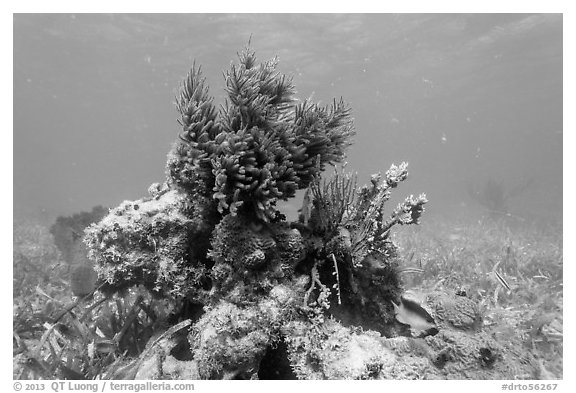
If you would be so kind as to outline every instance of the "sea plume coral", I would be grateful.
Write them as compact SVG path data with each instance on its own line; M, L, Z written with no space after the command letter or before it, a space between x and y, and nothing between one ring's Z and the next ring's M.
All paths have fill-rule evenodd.
M200 69L194 65L181 88L176 103L181 115L180 123L184 127L180 137L181 141L175 145L169 156L167 167L170 182L191 191L200 197L214 202L212 208L221 214L242 212L267 222L275 220L277 215L276 202L293 197L298 189L306 188L327 163L335 163L343 160L345 148L350 144L353 128L349 107L341 100L325 108L308 102L296 105L291 79L276 71L277 63L275 59L257 65L254 52L246 48L239 56L239 64L233 66L225 75L227 98L225 104L217 111L210 96Z

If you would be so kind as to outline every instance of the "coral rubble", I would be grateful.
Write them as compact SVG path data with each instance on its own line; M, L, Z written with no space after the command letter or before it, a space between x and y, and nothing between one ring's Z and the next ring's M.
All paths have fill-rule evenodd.
M408 177L407 164L392 165L384 176L374 174L369 185L357 189L355 176L338 169L331 179L320 179L326 165L341 163L354 132L349 107L341 100L325 107L305 101L297 104L291 79L276 71L277 60L257 64L255 55L249 48L239 54L239 62L225 73L227 101L217 110L199 67L194 66L180 89L177 101L182 132L168 155L165 182L150 187L150 196L136 201L126 201L86 231L85 239L104 291L113 292L141 284L159 297L176 301L186 300L204 308L193 319L185 340L166 337L155 348L145 351L132 378L253 379L270 376L309 378L430 378L471 377L502 378L504 351L491 338L473 333L479 329L473 303L433 294L424 305L437 320L438 330L415 337L399 322L392 305L404 296L399 275L400 256L390 234L393 226L418 223L426 200L425 195L407 197L387 218L382 211L394 188ZM298 189L307 189L298 222L287 222L276 203L293 197ZM270 371L277 363L262 365L266 357L291 365L288 371ZM185 358L175 356L174 347L188 347ZM467 364L459 375L458 365Z

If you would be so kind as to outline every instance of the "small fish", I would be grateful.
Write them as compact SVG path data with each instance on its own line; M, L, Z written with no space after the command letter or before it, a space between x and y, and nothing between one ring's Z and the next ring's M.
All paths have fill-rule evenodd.
M493 266L491 273L494 279L503 287L507 290L508 294L509 294L512 290L510 286L501 274L497 272L498 266L502 263L502 259Z
M402 298L399 305L392 301L391 302L394 308L395 317L398 322L402 324L408 325L415 331L423 332L436 327L434 320L425 309L415 302Z
M399 273L417 273L421 274L425 272L423 269L414 267L406 267L408 268L401 269L400 268Z
M495 269L493 272L496 279L508 292L511 292L511 288L507 282L504 278L504 277L499 274Z

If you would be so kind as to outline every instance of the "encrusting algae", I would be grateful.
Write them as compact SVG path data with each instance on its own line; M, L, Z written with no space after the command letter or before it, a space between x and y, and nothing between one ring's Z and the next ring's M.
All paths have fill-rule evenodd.
M202 311L192 316L182 311L178 320L189 320L190 326L179 337L166 335L144 352L125 377L147 378L220 379L296 378L305 379L476 378L504 378L514 375L533 375L531 367L483 333L440 322L438 317L461 313L458 301L450 302L451 294L429 298L425 306L437 323L406 307L399 273L401 260L390 234L395 225L417 224L427 201L425 195L407 197L387 218L382 211L392 192L408 175L407 164L393 165L382 175L373 175L369 185L357 188L355 176L338 169L331 178L320 180L326 166L342 163L354 132L350 109L342 99L325 107L306 101L297 103L291 79L277 71L277 59L258 64L254 53L248 48L240 53L238 63L225 73L226 101L219 109L214 104L199 67L194 66L183 83L177 101L182 131L168 155L165 182L151 186L149 198L124 202L86 230L84 240L99 277L102 293L112 293L139 285L174 305L193 304ZM299 221L289 223L276 205L303 189L307 190ZM414 336L405 325L426 325L425 333ZM175 349L184 347L186 356L175 356Z

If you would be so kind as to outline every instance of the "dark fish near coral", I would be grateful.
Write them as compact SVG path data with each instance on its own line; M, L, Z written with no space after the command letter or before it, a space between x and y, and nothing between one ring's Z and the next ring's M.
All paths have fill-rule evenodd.
M424 308L415 302L407 299L402 298L399 305L392 301L391 302L394 308L395 316L396 320L401 323L410 326L415 331L423 332L436 327L434 320Z
M97 275L93 267L89 265L81 264L82 265L77 265L72 268L70 283L73 294L76 296L82 297L88 295L93 292L96 287Z

